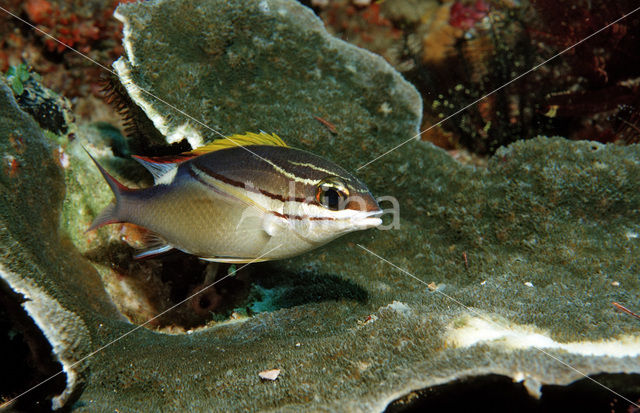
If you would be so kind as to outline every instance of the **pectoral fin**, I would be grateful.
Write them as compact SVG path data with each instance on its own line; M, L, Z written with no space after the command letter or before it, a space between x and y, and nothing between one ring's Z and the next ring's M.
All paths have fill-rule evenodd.
M134 259L139 259L150 258L167 252L173 249L174 249L174 247L168 244L148 249L147 249L139 253L134 256Z
M138 253L134 257L134 259L141 259L150 258L167 252L175 248L159 236L151 232L145 236L146 249Z

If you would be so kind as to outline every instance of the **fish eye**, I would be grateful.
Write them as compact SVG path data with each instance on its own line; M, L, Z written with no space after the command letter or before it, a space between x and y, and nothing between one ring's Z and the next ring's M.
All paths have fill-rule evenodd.
M349 192L346 186L342 180L336 177L324 178L317 186L316 193L316 201L326 208L334 211L339 210L343 201L347 199L349 195Z

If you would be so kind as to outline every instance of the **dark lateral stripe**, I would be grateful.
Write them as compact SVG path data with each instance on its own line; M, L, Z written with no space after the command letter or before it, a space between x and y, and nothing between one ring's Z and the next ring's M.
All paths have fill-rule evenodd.
M273 211L268 212L285 219L292 219L297 220L308 219L314 221L328 220L332 221L337 219L330 217L313 217L302 215L283 214ZM217 188L205 181L192 170L192 168L188 168L189 175L196 180L211 189L217 192L221 192L219 188ZM227 182L221 179L225 183L245 189L241 186L236 185L233 183ZM214 175L213 178L217 179ZM230 182L235 182L234 180ZM257 193L257 191L253 191Z
M213 191L217 193L223 193L220 189L209 183L204 180L193 171L192 168L187 168L188 170L189 175L197 181L204 185ZM232 195L226 194L225 195L229 197L233 197Z
M233 180L229 178L211 171L211 170L201 165L198 165L197 168L203 172L216 179L233 186L250 191L250 192L259 193L268 197L274 199L278 200L282 202L290 201L294 201L302 203L307 203L316 205L321 206L317 201L307 202L306 198L301 198L297 197L293 198L286 198L283 196L278 194L274 194L265 190L257 188L251 186L247 186L242 182ZM192 171L190 167L190 174Z
M273 211L268 211L271 213L279 217L287 219L293 219L297 220L308 219L313 221L330 220L332 221L337 219L330 217L314 217L304 216L297 215L283 214Z

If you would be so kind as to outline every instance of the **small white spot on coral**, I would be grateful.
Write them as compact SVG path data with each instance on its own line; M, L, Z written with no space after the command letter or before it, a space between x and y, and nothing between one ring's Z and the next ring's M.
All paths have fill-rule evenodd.
M617 287L621 285L620 284L618 281L613 281L612 283L611 281L611 286Z
M625 234L627 240L636 239L640 236L637 232L633 231L627 231Z
M375 285L375 287L379 290L384 292L392 290L391 289L391 287L387 284L383 282L377 282Z
M16 161L16 158L12 155L8 155L8 154L3 157L3 158L5 165L6 166L10 169L12 169Z
M67 168L68 168L70 164L69 157L62 147L58 147L59 162L62 168L66 169Z
M281 371L280 369L273 369L269 370L265 370L258 373L259 377L264 380L269 380L273 381L277 379Z
M411 308L407 305L399 301L393 301L392 303L380 309L381 311L386 310L392 310L398 313L405 315L409 314L411 312Z
M269 5L266 1L262 1L259 3L259 7L260 11L265 12L263 13L268 13L270 12L270 8Z
M371 363L363 361L359 361L356 363L360 372L364 372L365 371L370 367Z
M524 285L529 287L533 287L533 284L530 282L525 282Z
M390 114L392 111L392 109L388 102L383 102L380 106L378 110L381 113L385 116Z

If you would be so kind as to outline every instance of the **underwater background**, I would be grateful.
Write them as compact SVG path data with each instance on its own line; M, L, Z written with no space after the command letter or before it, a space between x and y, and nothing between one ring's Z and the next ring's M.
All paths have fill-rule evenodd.
M0 4L0 240L0 342L7 355L0 379L0 401L16 411L181 411L410 411L428 408L454 410L488 407L503 411L593 410L638 411L640 402L640 111L640 14L634 1L578 1L290 0L232 1L204 0L106 1L3 0ZM83 147L120 180L133 188L150 186L154 180L130 155L175 155L229 134L262 131L280 135L288 144L328 158L356 174L379 200L385 227L349 234L323 247L291 259L249 265L208 263L181 252L142 261L132 258L145 242L145 230L124 223L85 233L94 217L113 197Z

